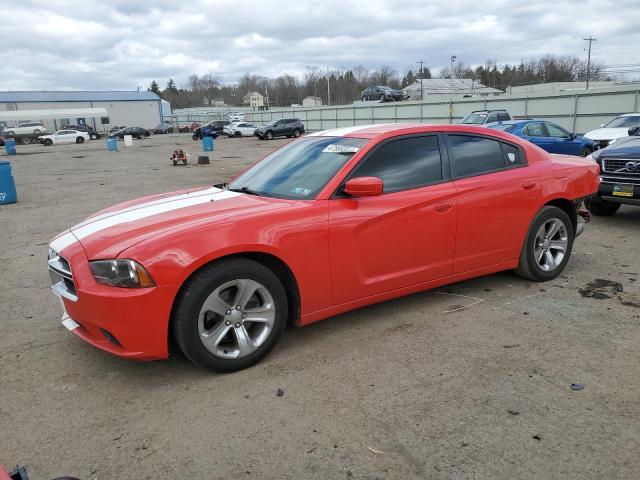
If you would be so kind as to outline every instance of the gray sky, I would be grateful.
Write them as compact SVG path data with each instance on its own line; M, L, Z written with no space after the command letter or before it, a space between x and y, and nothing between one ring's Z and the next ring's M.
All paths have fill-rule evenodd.
M448 65L449 56L455 54L464 64L480 64L490 57L501 63L510 63L550 53L586 57L584 37L594 35L593 60L609 65L640 64L640 6L636 0L561 1L537 0L533 3L514 0L473 1L451 0L318 0L314 1L228 0L115 0L106 2L58 0L20 0L3 9L0 31L0 90L54 89L135 89L139 84L145 88L153 78L163 87L170 76L181 86L189 74L213 73L222 82L232 82L245 72L275 77L283 72L301 76L306 65L345 67L361 64L372 69L385 63L401 71L423 58L432 70Z

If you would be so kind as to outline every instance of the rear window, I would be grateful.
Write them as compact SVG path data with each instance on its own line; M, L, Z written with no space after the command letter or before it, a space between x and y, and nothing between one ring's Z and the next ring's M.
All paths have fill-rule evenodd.
M463 177L500 170L505 168L505 158L499 141L482 137L463 135L448 135L448 139L451 147L453 157L451 163L453 177Z

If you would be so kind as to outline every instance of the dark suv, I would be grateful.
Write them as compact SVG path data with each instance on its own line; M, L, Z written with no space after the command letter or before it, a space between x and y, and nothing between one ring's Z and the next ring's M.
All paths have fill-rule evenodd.
M640 206L640 127L631 127L628 132L629 136L617 139L608 147L593 153L588 157L594 159L600 167L601 182L598 192L584 203L593 215L606 216L614 214L622 204L627 204Z
M511 119L510 114L505 110L501 109L499 110L484 110L474 111L469 114L462 119L461 124L480 125L484 125L488 123L498 122L505 121L510 121Z
M294 137L296 138L301 136L305 131L304 125L300 119L294 118L292 119L282 119L275 121L256 129L254 135L261 139L271 140L272 139L279 136L285 136L288 138Z

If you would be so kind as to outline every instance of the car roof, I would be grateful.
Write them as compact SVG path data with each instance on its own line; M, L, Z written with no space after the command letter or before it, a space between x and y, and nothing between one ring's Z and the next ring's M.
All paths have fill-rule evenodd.
M640 113L626 113L628 114L623 114L618 116L618 117L635 116L640 116Z
M490 112L506 112L506 109L482 109L480 110L476 110L471 112L471 113Z
M306 135L308 137L324 136L329 137L359 138L368 139L372 139L394 133L399 135L406 134L436 132L440 132L488 134L492 136L499 136L499 131L494 129L489 129L485 127L459 124L431 124L409 123L390 123L388 124L374 124L351 127L332 129L316 132Z

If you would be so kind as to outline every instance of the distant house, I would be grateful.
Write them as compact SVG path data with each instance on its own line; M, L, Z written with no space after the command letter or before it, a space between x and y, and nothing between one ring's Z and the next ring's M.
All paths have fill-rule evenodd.
M304 97L302 104L303 107L317 107L322 106L322 99L319 97L313 96L309 96L305 98Z
M218 107L222 107L226 106L225 102L223 98L214 98L211 105L214 106Z
M403 93L408 96L410 100L420 100L422 91L422 98L442 96L485 96L500 95L505 92L494 88L488 87L472 79L452 79L437 78L429 79L417 80L412 84L402 89Z
M263 95L256 91L248 92L243 98L243 102L253 109L260 109L265 106L265 100Z

